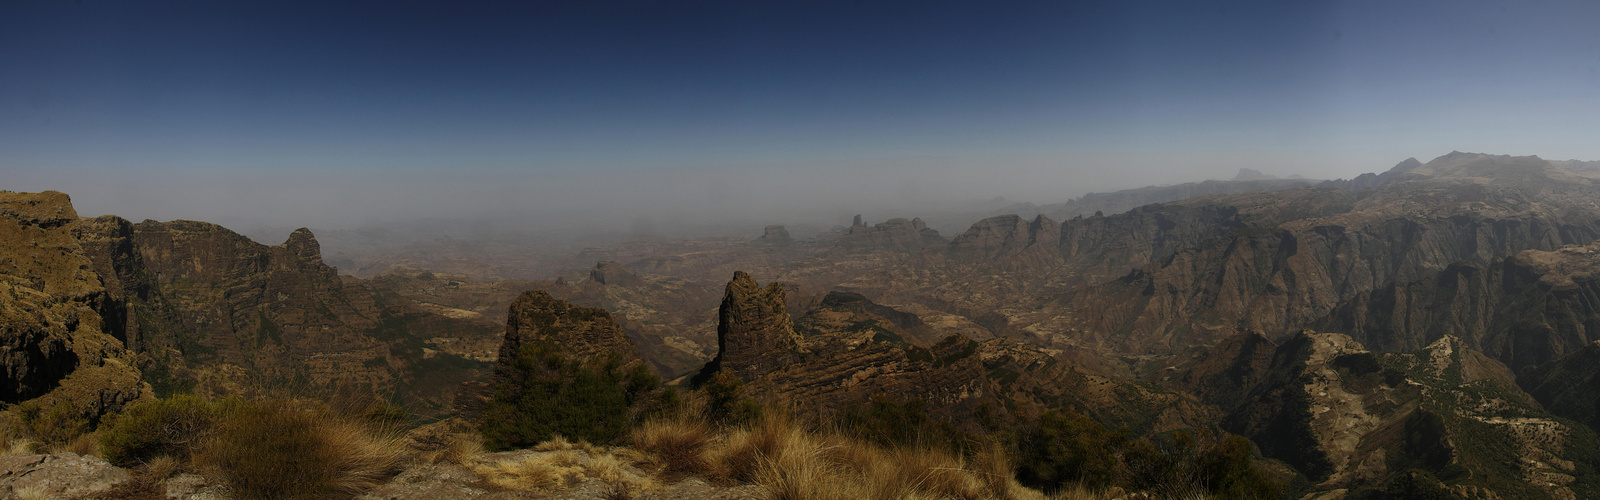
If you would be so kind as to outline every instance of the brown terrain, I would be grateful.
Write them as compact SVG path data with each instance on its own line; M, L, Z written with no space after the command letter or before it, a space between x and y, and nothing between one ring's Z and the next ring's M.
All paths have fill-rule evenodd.
M992 216L949 238L917 219L855 224L806 239L794 239L783 226L767 226L759 238L639 241L586 250L539 279L511 280L493 264L476 265L469 250L443 257L374 263L357 278L328 267L310 230L297 230L282 245L264 245L214 224L186 221L132 223L115 216L79 219L62 193L0 194L1 272L11 292L2 295L6 417L25 424L52 410L93 422L135 400L179 393L228 395L365 393L400 403L424 422L458 415L457 390L482 391L523 342L556 341L575 357L607 353L643 361L674 385L693 386L722 371L738 376L749 395L802 416L821 416L877 398L928 403L933 418L973 430L979 420L1026 421L1050 410L1070 410L1141 437L1183 430L1224 431L1248 437L1262 457L1297 470L1308 498L1361 498L1394 484L1434 484L1458 498L1583 498L1600 493L1595 380L1600 360L1600 190L1588 165L1453 152L1426 163L1410 159L1381 174L1326 182L1241 179L1262 187L1200 186L1103 198L1122 201L1204 192L1194 196L1084 216L1088 196L1068 213Z

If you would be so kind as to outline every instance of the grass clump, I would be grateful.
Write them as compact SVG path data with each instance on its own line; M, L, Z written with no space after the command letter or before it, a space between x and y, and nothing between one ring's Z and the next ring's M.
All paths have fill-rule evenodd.
M380 480L394 474L406 457L406 451L395 432L375 427L367 419L339 414L314 404L294 400L251 402L239 399L210 400L189 396L177 396L132 406L103 429L100 440L101 453L113 464L126 467L142 467L169 476L180 470L193 470L221 477L240 498L306 498L354 494L374 486Z

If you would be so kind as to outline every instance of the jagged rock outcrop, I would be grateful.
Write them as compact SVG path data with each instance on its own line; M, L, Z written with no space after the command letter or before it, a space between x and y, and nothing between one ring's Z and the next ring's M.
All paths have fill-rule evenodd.
M1593 430L1566 425L1545 411L1515 385L1508 369L1454 337L1444 337L1417 352L1374 354L1346 335L1305 331L1277 345L1256 334L1242 334L1216 346L1166 382L1196 394L1225 411L1222 428L1254 439L1265 455L1283 460L1311 477L1318 490L1377 488L1408 469L1420 469L1450 483L1457 492L1487 488L1509 498L1575 498L1594 494L1576 476L1590 473L1591 452L1579 448L1594 438ZM1525 457L1509 469L1501 467L1509 454Z
M597 356L617 355L623 363L638 361L641 357L608 311L598 308L576 306L556 298L541 290L531 290L523 293L510 305L504 339L499 351L499 361L496 368L497 378L514 371L514 362L522 346L537 343L545 343L557 347L561 353L574 359L587 361Z
M787 406L800 415L816 417L880 396L896 401L920 400L929 404L930 416L954 425L974 428L979 411L1002 421L1015 416L1035 416L1047 410L1066 409L1086 413L1112 426L1125 426L1140 433L1210 426L1215 417L1193 399L1133 383L1081 372L1049 351L1007 339L991 339L980 342L954 334L929 343L932 331L917 315L878 304L856 293L829 292L790 327L788 314L778 311L783 301L781 286L758 288L748 275L740 272L730 284L719 331L733 350L725 350L697 378L704 381L719 370L732 370L745 381L748 394ZM741 365L749 360L762 362L756 366Z
M447 410L454 388L463 381L488 376L492 353L473 353L461 349L498 336L497 326L465 311L409 301L371 282L341 276L321 261L319 244L309 230L296 230L279 246L262 245L218 225L192 221L131 223L114 215L82 220L77 234L97 271L105 273L110 297L125 305L123 333L140 355L140 367L159 393L188 392L217 395L270 391L288 381L298 381L311 390L364 390L397 396L420 415L436 415Z
M752 380L794 362L802 350L802 343L794 331L783 286L773 281L764 288L760 287L750 275L738 270L725 288L724 297L718 311L718 325L717 329L718 355L696 376L696 381L707 380L718 371L730 371L745 380Z
M113 323L121 306L107 293L75 236L79 219L66 194L48 191L40 193L0 193L0 281L6 289L0 293L0 400L20 407L57 413L62 418L78 418L92 425L104 415L150 394L134 363L134 354L109 332L121 330Z
M859 215L858 222L836 241L836 246L848 249L888 249L909 252L916 252L924 248L940 248L948 242L935 230L930 228L919 218L910 219L896 218L869 227L859 223Z

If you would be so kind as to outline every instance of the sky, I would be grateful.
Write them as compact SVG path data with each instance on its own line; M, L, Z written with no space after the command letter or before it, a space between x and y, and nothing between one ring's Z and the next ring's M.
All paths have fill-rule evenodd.
M0 0L0 190L65 190L83 215L115 214L134 219L190 219L270 227L355 227L411 219L520 221L542 227L662 225L685 221L824 222L859 212L888 216L993 198L1053 204L1090 192L1231 177L1241 168L1317 178L1353 177L1416 156L1424 161L1455 150L1600 161L1600 2L1091 0L1034 2L618 1L544 2L161 2Z

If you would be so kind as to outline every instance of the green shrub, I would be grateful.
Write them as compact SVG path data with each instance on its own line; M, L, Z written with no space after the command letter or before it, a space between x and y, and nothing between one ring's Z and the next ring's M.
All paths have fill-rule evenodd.
M725 371L718 371L702 388L708 400L705 409L707 421L723 425L740 425L760 420L762 412L760 404L743 396L743 381L735 374Z
M902 447L935 448L952 452L961 452L970 439L950 425L931 419L927 412L927 403L920 399L897 401L887 395L875 394L867 403L845 406L834 418L834 425L844 434L889 448Z
M100 438L102 456L113 464L124 467L133 467L159 456L187 459L200 438L208 434L225 409L238 406L240 401L215 402L188 395L179 395L171 398L145 402L131 406L115 417L102 430Z
M238 399L213 401L187 395L136 404L109 422L101 431L101 452L107 460L119 466L132 467L152 462L159 457L170 457L188 469L218 471L237 494L245 498L315 498L354 494L393 474L405 451L396 434L377 431L371 415L338 415L318 405L295 401L248 402Z
M499 384L494 397L484 410L484 418L480 428L488 448L498 450L528 447L557 435L593 443L609 443L626 433L633 419L635 403L640 403L659 386L659 380L640 364L636 364L626 373L622 373L619 356L596 357L585 363L568 359L547 342L523 345L514 363L514 373Z
M1065 485L1075 483L1094 488L1112 485L1119 476L1120 466L1117 455L1128 443L1124 432L1112 431L1083 415L1071 412L1061 413L1052 411L1042 414L1035 425L1023 433L1019 443L1021 462L1017 472L1018 478L1023 484L1053 492Z
M68 401L60 401L46 409L33 401L23 403L18 406L19 419L25 433L30 434L46 445L62 445L92 431L95 425L82 415L77 406Z

